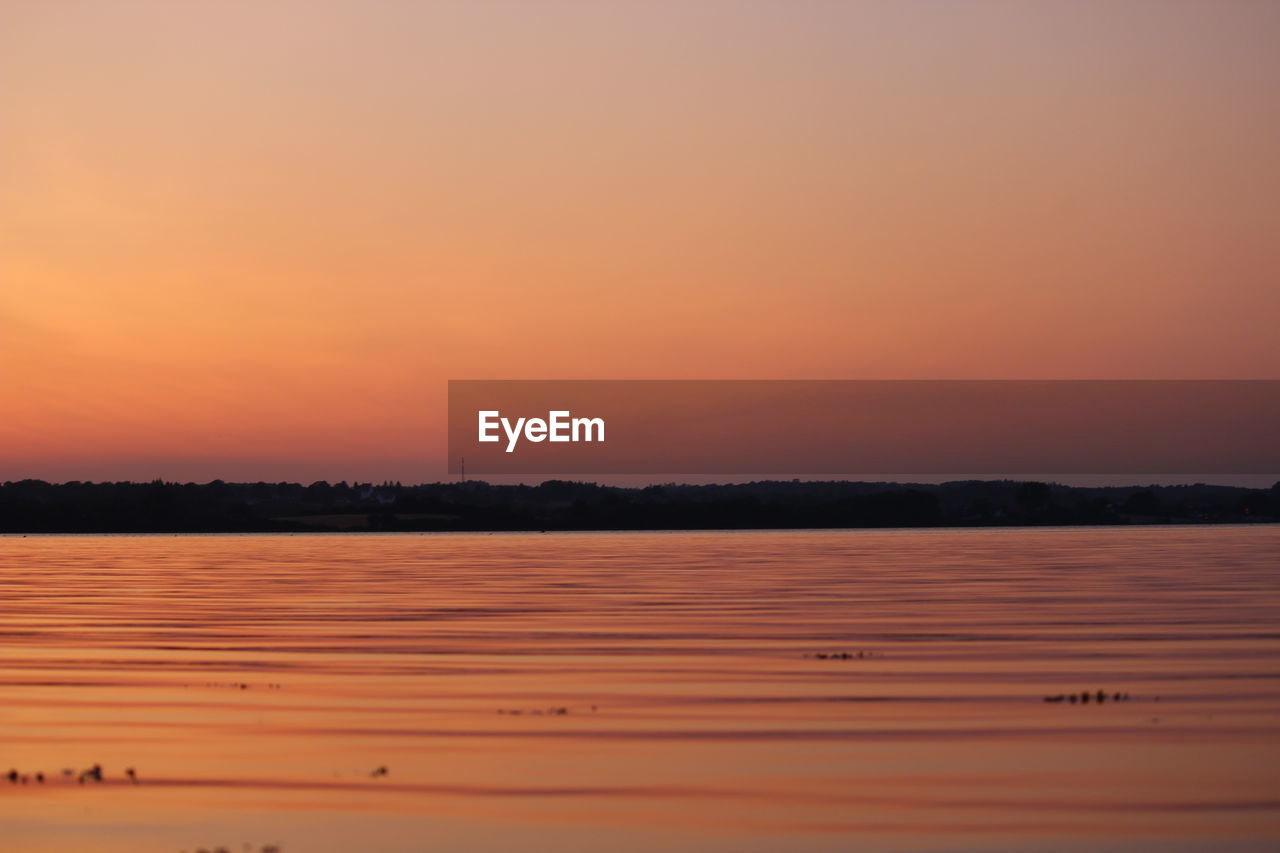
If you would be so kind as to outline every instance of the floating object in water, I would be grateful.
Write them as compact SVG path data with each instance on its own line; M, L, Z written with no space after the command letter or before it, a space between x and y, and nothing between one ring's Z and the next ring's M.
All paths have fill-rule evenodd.
M527 714L531 716L562 716L570 714L570 708L562 706L543 709L533 709L529 710L519 709L497 709L498 715L510 715L517 716ZM591 706L592 711L597 710L597 706Z
M1057 694L1044 696L1043 701L1049 703L1057 703L1068 702L1074 704L1078 702L1086 704L1093 700L1100 705L1109 699L1114 702L1130 701L1130 693L1118 691L1108 695L1104 690L1100 689L1095 694L1087 691L1077 694Z
M127 776L133 784L137 784L138 782L135 768L130 767L125 770L126 777Z
M388 775L389 771L386 766L379 766L373 770L370 774L373 777L380 777Z

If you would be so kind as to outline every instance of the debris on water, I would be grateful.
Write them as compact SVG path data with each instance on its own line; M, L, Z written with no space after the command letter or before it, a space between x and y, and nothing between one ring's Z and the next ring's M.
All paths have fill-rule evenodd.
M521 709L497 709L498 715L506 715L519 716L523 715L536 716L564 716L570 714L570 707L558 706L544 709L533 709L529 710ZM591 706L593 711L597 710L595 706Z
M1058 703L1067 702L1073 704L1078 703L1087 704L1092 701L1101 704L1107 701L1118 702L1130 701L1130 694L1126 692L1114 692L1109 694L1100 689L1095 692L1083 691L1079 693L1047 695L1042 698L1045 703Z
M91 779L99 783L103 781L103 770L100 764L95 763L92 767L81 772L78 778L79 784L84 784L86 780Z
M861 650L854 652L820 652L812 654L805 654L804 657L819 660L847 660L862 659L881 656L874 652Z
M373 778L382 777L388 775L389 771L385 764L374 769L370 774Z

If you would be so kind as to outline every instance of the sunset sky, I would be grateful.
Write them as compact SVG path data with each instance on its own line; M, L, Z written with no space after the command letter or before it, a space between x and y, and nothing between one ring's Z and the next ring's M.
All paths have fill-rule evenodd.
M485 2L227 2L0 0L0 479L436 480L444 477L445 380L489 378L1280 378L1280 2L1073 1L1065 2L708 2Z

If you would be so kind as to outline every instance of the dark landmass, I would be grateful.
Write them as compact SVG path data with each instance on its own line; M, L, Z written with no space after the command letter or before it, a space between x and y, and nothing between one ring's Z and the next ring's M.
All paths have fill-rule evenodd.
M1239 523L1280 521L1280 482L1266 490L1212 485L1085 487L1018 481L958 481L936 485L831 481L769 481L724 485L669 485L632 488L553 480L536 486L493 485L478 481L416 485L317 482L307 486L290 483L71 482L60 484L28 480L0 484L0 533L412 531L801 528Z

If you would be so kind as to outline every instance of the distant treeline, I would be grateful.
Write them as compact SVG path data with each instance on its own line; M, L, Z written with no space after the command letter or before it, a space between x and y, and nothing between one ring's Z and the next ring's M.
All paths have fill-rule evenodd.
M535 486L489 484L477 481L402 486L398 483L274 483L72 482L60 484L28 480L0 484L0 532L233 532L357 530L400 531L804 528L1275 522L1280 519L1280 482L1268 490L1208 485L1109 487L1078 487L1019 481L959 481L936 485L831 481L770 481L722 485L668 485L633 488L554 480Z

